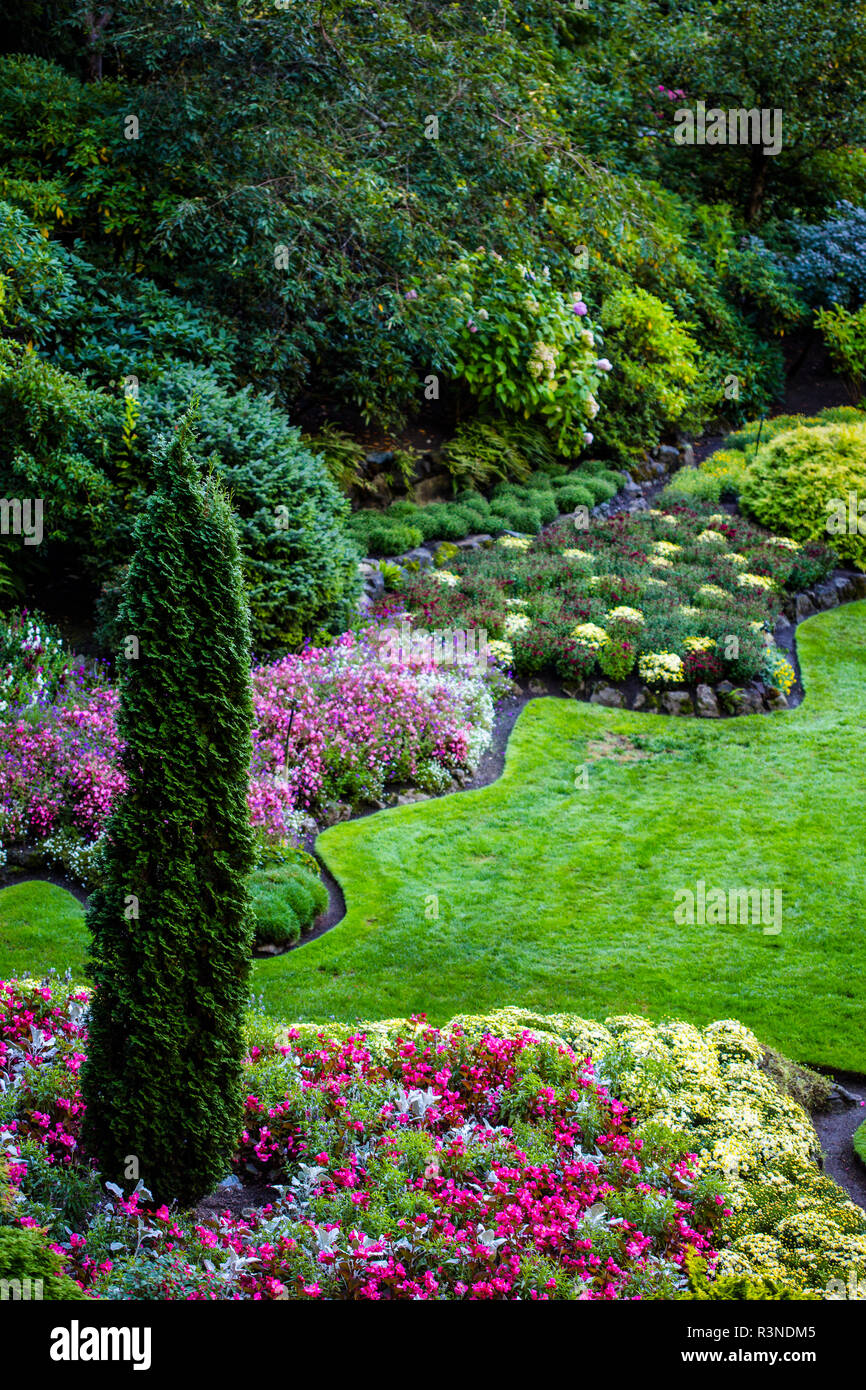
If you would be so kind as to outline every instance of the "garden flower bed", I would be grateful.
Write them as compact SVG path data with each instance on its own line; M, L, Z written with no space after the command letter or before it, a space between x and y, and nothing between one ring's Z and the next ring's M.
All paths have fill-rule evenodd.
M463 1017L438 1030L419 1020L279 1029L257 1017L249 1019L245 1119L231 1178L195 1213L154 1206L141 1182L127 1191L102 1185L80 1144L82 1104L76 1081L86 1048L87 994L70 986L29 981L0 984L0 1145L6 1159L0 1225L30 1230L34 1243L47 1240L61 1270L92 1298L431 1300L672 1298L684 1293L693 1254L722 1278L775 1279L820 1295L830 1279L866 1269L866 1216L815 1166L816 1138L807 1114L762 1071L762 1049L751 1032L729 1020L704 1029L625 1016L597 1024L569 1015L545 1017L510 1008L485 1018ZM242 1216L225 1209L232 1193L245 1204Z
M726 683L728 692L758 678L781 697L788 694L796 676L785 654L774 644L773 631L788 596L827 576L834 564L833 552L818 543L800 547L708 505L678 502L613 517L582 531L563 521L535 537L504 536L495 545L449 557L446 571L426 571L405 577L399 597L416 623L427 629L482 629L518 675L552 674L577 685L577 693L587 693L585 683L595 675L626 688L642 707L653 707L663 692Z
M339 819L364 803L377 802L387 786L410 785L427 792L442 791L473 771L491 736L494 697L508 684L494 665L481 674L456 665L445 672L428 663L383 662L375 629L359 635L347 632L329 648L307 647L302 653L256 669L253 673L255 724L249 800L252 823L267 842L299 835L311 824ZM114 801L124 785L116 727L117 695L101 673L88 675L79 664L71 677L38 686L39 696L24 698L0 728L0 845L35 843L81 881L88 880L92 847L104 829ZM22 694L26 683L11 658L7 665L7 686Z

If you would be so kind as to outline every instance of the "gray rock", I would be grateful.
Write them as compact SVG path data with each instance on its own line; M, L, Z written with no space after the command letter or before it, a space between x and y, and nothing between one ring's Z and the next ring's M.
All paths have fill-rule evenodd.
M691 443L685 443L680 450L682 466L687 467L693 467L695 463L695 456L694 449Z
M641 485L629 477L624 483L623 490L627 494L632 495L641 493Z
M691 696L688 691L665 691L661 697L661 705L668 714L675 716L694 716L694 710Z
M366 591L360 594L357 601L357 608L360 612L365 613L371 612L374 606L374 598Z
M216 1190L221 1191L232 1189L237 1189L242 1187L242 1183L235 1174L230 1174L219 1183Z
M396 796L393 804L397 806L412 804L430 799L430 794L418 790L414 790Z
M656 456L659 462L667 469L675 469L679 467L680 463L680 452L676 447L668 445L660 445L656 451Z
M850 581L854 589L855 598L859 599L866 598L866 574L854 574L850 576Z
M492 544L493 537L488 534L480 533L481 534L472 535L456 542L459 549L475 550Z
M797 623L812 615L817 611L808 593L803 593L796 596L795 612Z
M734 688L732 682L725 680L718 683L715 688L718 695L730 694Z
M705 684L699 684L696 691L696 711L698 716L708 718L718 718L720 714L717 698L712 688Z
M658 699L648 686L644 686L639 692L633 703L632 708L637 711L657 712L658 706Z
M612 708L623 708L625 704L624 696L620 691L609 685L599 684L593 692L589 702Z
M762 692L751 687L746 687L740 696L737 713L742 714L750 714L763 712L763 697Z
M420 546L399 557L400 561L416 561L421 569L432 567L433 563L433 554L431 550L424 546Z
M765 705L770 711L784 710L789 708L789 703L788 699L783 692L774 688L770 688L765 698Z
M830 581L816 586L813 592L815 603L820 612L829 609L838 605L839 601L838 592L834 583Z
M832 581L837 591L838 601L842 603L853 600L856 595L856 589L849 576L838 576Z
M393 451L375 451L365 454L365 462L377 467L389 464L394 461L394 455Z
M358 567L359 572L362 576L364 588L367 593L373 595L380 593L384 590L385 584L384 576L378 566L377 562L362 562Z

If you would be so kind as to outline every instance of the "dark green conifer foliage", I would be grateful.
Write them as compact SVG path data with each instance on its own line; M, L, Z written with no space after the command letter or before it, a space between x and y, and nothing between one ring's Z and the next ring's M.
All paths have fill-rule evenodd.
M89 971L96 988L91 1011L88 1059L81 1078L86 1102L85 1141L105 1179L125 1183L138 1174L158 1200L192 1203L224 1176L241 1126L242 1017L246 1002L253 926L244 879L252 864L252 841L247 803L252 717L248 615L233 515L214 474L203 478L191 453L191 426L186 416L157 465L157 487L139 521L121 611L123 633L138 640L121 651L119 730L126 746L122 762L129 787L109 821L102 887L92 895L87 920L93 938Z

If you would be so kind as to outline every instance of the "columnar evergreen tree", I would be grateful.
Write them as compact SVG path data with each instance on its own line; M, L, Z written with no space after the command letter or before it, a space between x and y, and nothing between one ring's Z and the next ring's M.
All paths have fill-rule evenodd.
M246 1004L252 929L244 879L252 864L252 841L246 797L251 750L252 709L249 632L234 519L215 475L202 476L190 451L191 429L187 415L156 465L157 486L136 526L134 552L121 606L122 632L119 728L126 745L122 761L129 786L109 822L102 886L93 895L87 912L92 944L89 972L95 988L82 1084L86 1102L85 1141L106 1180L142 1179L158 1199L192 1203L224 1176L241 1122L242 1013Z

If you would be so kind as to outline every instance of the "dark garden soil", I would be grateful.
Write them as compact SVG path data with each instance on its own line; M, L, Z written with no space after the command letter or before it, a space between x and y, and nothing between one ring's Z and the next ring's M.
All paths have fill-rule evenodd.
M823 1068L814 1068L832 1077L852 1101L843 1107L811 1114L824 1156L824 1172L844 1188L858 1205L866 1209L866 1166L853 1150L852 1136L866 1118L866 1077L851 1073L832 1073Z

